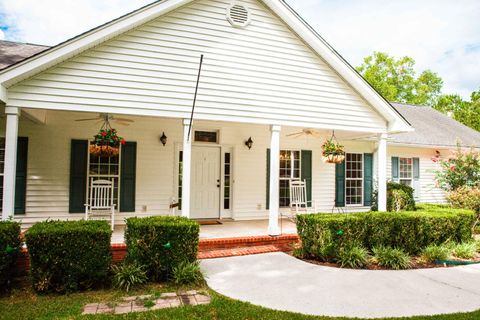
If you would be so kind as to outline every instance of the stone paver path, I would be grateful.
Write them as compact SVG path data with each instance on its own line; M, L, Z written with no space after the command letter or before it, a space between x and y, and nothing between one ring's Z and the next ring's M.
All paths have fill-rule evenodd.
M256 255L202 260L201 266L209 286L214 290L228 297L273 309L316 315L369 318L396 317L463 312L468 312L480 309L480 265L463 266L459 267L395 271L385 270L357 270L334 268L310 264L283 253L269 253Z
M209 304L211 300L209 296L198 292L194 290L178 293L163 293L159 298L155 298L151 295L136 296L124 297L122 302L113 303L92 303L85 305L82 314L122 314L134 312L142 312L151 310L155 310L167 308L178 307L184 305L194 305ZM148 307L144 306L146 301L150 301L154 304Z

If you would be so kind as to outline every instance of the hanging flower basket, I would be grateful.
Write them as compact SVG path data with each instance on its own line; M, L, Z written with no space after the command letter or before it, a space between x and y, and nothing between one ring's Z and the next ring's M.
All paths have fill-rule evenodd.
M339 144L336 140L334 133L333 133L332 137L328 140L322 145L322 151L323 161L326 163L332 163L337 164L342 163L345 159L345 155L344 146Z
M117 135L116 129L111 128L108 121L106 121L98 133L94 137L94 141L90 144L89 149L90 154L92 154L96 156L107 157L117 156L119 153L120 144L121 145L125 144L125 140L121 137Z

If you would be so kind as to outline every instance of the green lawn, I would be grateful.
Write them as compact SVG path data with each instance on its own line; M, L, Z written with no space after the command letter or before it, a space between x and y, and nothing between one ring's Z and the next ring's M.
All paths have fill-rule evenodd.
M81 316L83 305L92 302L105 302L114 301L124 297L124 293L113 290L102 290L66 295L36 295L29 288L15 290L7 296L0 297L0 319L132 319L230 319L235 320L252 319L270 319L281 320L285 319L302 320L312 319L322 320L339 318L316 317L271 310L230 299L210 291L213 299L211 304L201 306L177 308L115 316L111 315ZM471 313L429 317L416 317L410 319L462 320L467 319L480 319L480 311ZM176 288L166 285L149 285L138 291L129 293L130 295L141 294L151 294L176 291Z

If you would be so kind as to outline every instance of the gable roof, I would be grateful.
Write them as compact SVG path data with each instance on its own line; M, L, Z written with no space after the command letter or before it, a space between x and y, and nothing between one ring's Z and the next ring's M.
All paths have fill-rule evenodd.
M40 52L47 50L49 47L47 46L25 43L14 42L10 41L0 40L0 70L32 56Z
M191 2L196 0L159 0L114 20L73 38L0 71L0 94L0 100L7 100L6 88L55 65L101 43ZM260 0L271 10L329 65L358 93L381 115L388 121L388 132L407 132L413 130L408 122L377 92L322 38L283 0Z
M416 130L413 132L395 134L391 136L390 142L398 144L415 145L438 147L455 147L458 140L462 146L469 147L474 146L480 149L480 132L466 126L446 115L428 106L421 106L392 103L396 110L404 116L412 125Z

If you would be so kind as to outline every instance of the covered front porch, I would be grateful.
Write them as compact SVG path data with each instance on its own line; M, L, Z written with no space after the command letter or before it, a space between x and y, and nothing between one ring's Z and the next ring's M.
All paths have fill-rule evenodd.
M353 155L351 167L342 169L358 173L357 177L342 180L344 185L338 185L338 166L322 162L322 143L331 137L333 129L328 128L308 129L314 131L315 135L305 133L306 127L271 125L221 121L194 120L190 129L190 119L139 116L130 114L108 114L113 118L129 118L128 126L112 123L134 151L128 154L121 151L117 159L99 159L88 154L88 142L102 125L97 121L77 121L98 117L99 113L71 111L37 110L6 107L5 128L2 218L7 220L12 216L26 228L36 222L49 219L75 220L84 218L84 205L88 203L89 181L97 177L112 179L116 186L116 202L114 243L120 243L126 218L137 216L179 215L194 219L219 220L222 225L202 225L201 237L206 239L240 236L278 235L296 232L293 224L287 220L280 224L281 212L290 213L288 194L290 181L307 180L310 200L314 200L318 212L348 212L369 210L371 203L366 202L366 190L373 187L373 180L379 184L379 209L385 207L386 155L386 135L366 130L336 128L335 133L347 152ZM372 170L367 185L364 168L367 153L373 159ZM344 202L338 205L339 189ZM19 137L28 143L20 144ZM249 147L246 143L250 138L252 142Z

